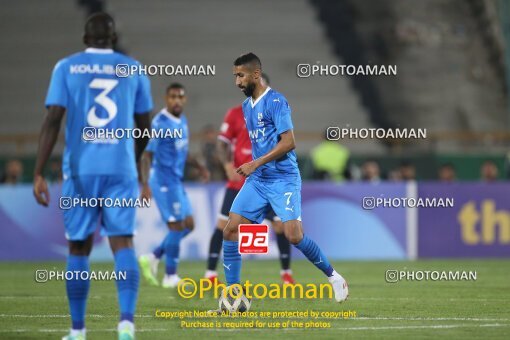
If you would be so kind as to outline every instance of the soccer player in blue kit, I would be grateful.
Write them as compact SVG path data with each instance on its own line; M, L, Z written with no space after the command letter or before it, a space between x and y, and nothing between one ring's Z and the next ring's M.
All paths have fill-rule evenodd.
M140 256L139 261L143 276L151 285L159 285L156 277L159 260L165 253L165 275L162 282L162 288L176 288L181 278L177 274L180 246L181 239L195 228L191 205L186 193L182 182L187 161L199 169L201 177L206 182L209 178L209 171L194 158L188 154L189 136L187 117L182 113L187 101L186 91L183 85L176 83L172 83L166 89L166 107L155 116L152 123L152 130L170 131L174 135L167 138L152 138L142 157L141 177L143 186L142 193L142 198L149 198L154 197L163 220L167 225L169 231L162 243L151 253ZM177 132L181 132L182 136L177 136Z
M307 259L325 274L333 288L336 302L346 301L348 294L348 286L344 278L333 269L325 255L315 242L304 234L301 222L301 179L294 150L295 146L291 116L291 109L285 97L261 82L262 66L259 58L253 52L238 57L234 63L233 72L236 84L248 98L242 104L243 113L252 145L253 160L240 166L236 172L248 178L234 201L230 210L229 219L223 233L224 268L227 285L240 284L241 256L238 250L238 228L239 224L260 223L263 219L270 206L283 223L284 233L288 240L305 255Z
M137 162L148 142L148 138L97 139L85 138L84 129L104 128L109 129L133 129L134 125L143 130L150 128L150 113L153 107L149 81L146 76L135 74L120 78L115 73L117 65L140 65L136 60L112 50L116 37L113 19L107 13L97 13L88 18L85 27L84 43L89 47L84 51L68 56L57 63L53 71L45 103L48 111L41 130L34 177L34 194L38 203L48 207L50 199L47 184L43 176L44 167L55 145L63 117L67 115L65 134L65 148L63 156L63 177L62 197L103 198L135 200L139 197ZM116 273L124 272L127 277L116 281L120 311L120 321L117 328L119 339L134 339L135 328L133 323L139 286L139 272L132 240L135 221L135 207L98 207L75 206L63 211L66 237L69 247L66 270L73 272L89 272L89 256L92 248L94 232L100 218L102 235L108 236L114 257ZM82 275L77 275L65 282L72 324L71 332L62 339L86 339L85 321L86 307L90 281L84 280Z

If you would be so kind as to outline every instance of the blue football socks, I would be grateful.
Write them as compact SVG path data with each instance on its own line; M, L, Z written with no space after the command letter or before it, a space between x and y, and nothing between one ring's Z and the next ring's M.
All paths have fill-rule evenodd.
M124 248L119 250L114 254L115 264L115 270L118 274L116 284L118 293L118 297L120 309L120 321L126 320L132 322L133 322L138 292L139 280L139 271L134 249L130 248ZM118 273L125 272L126 276L125 280L122 279Z
M166 258L166 275L172 275L177 272L177 268L180 248L180 241L182 237L183 231L178 231L170 230L164 242L165 246L164 246Z
M159 259L163 256L164 252L164 246L166 238L165 236L165 238L161 244L153 250L153 255L158 259Z
M299 243L295 245L306 257L309 261L313 263L317 268L324 272L325 275L329 277L332 276L334 270L333 269L325 255L315 242L309 238L305 234L303 238Z
M238 250L238 241L231 241L223 240L224 265L225 276L227 283L227 285L240 284L240 278L242 262L241 255Z
M81 279L81 275L73 275L72 280L66 280L66 287L73 329L78 330L85 328L85 318L87 298L91 281ZM68 255L66 271L73 271L86 272L90 271L88 257L84 256Z
M165 245L167 241L168 237L170 237L170 233L167 234L167 235L160 245L153 250L153 252L154 256L158 259L162 259L161 258L165 252ZM187 228L184 228L181 232L181 240L191 232L191 230ZM174 237L176 236L171 236Z

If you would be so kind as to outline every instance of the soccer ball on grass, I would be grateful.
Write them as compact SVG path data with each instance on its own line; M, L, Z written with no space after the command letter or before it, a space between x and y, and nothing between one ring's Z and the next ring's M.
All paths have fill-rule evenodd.
M219 307L222 312L226 312L230 313L237 312L248 312L251 306L251 301L242 291L239 287L235 286L231 286L224 289L219 299Z

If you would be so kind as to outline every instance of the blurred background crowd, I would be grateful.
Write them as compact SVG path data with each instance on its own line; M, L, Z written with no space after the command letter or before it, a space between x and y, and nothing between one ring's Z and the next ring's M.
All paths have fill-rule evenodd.
M445 182L452 182L460 180L456 166L452 162L439 163L433 176L429 174L421 174L419 169L413 161L404 158L397 162L391 167L383 167L377 159L367 158L360 161L353 161L349 150L338 142L334 141L324 140L299 162L303 180L326 180L334 182L353 181L362 181L376 183L386 180L393 181L411 181L424 179ZM216 152L216 141L217 131L211 124L203 127L200 144L200 152L197 156L211 173L211 181L226 181L224 169ZM14 185L31 181L31 171L26 171L23 160L11 158L5 161L0 183ZM493 182L506 179L496 161L489 159L476 159L478 163L478 177L468 179L488 182ZM62 181L61 161L55 158L50 164L46 176L50 182L57 183ZM190 163L186 168L186 181L199 181L199 169ZM29 167L33 166L31 158L25 161Z
M399 181L414 180L467 181L497 181L509 178L510 170L509 88L510 72L510 2L503 0L430 0L421 2L402 0L371 1L339 0L290 0L249 2L249 12L240 0L223 0L215 2L215 16L207 10L208 0L156 0L145 2L133 0L100 0L50 1L24 0L14 2L0 12L2 44L0 68L4 81L0 83L0 108L3 114L0 129L0 171L2 184L31 182L39 130L45 111L44 100L52 68L60 58L85 48L81 41L84 18L97 11L108 11L116 19L119 39L116 49L129 54L147 65L215 65L215 76L152 76L151 81L156 111L164 105L162 92L170 82L177 81L186 86L189 98L186 110L191 132L191 152L199 157L212 173L211 181L221 181L226 178L215 152L216 136L226 111L245 99L234 85L231 73L232 61L242 53L253 51L262 59L263 69L272 79L271 85L286 96L292 106L299 164L304 180L359 181ZM427 128L427 138L419 140L369 140L347 139L330 142L323 137L327 126L359 128ZM296 75L296 65L301 64L398 65L397 76L320 76L301 78ZM46 176L55 183L61 180L62 129L54 158L47 169ZM188 166L186 181L197 180L197 170Z

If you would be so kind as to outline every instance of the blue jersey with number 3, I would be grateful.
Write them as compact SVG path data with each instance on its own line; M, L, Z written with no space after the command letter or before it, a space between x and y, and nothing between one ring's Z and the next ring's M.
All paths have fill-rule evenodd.
M46 107L54 105L66 108L65 149L63 159L63 170L64 178L86 175L122 175L133 177L137 174L136 169L133 138L114 138L91 140L83 140L83 129L87 127L91 128L118 129L134 129L134 114L148 113L153 107L150 89L150 82L146 76L135 74L125 77L120 73L116 76L116 68L140 64L136 60L109 49L88 48L83 52L77 53L59 61L53 71L45 103Z
M293 128L291 117L291 109L285 97L276 91L268 87L266 91L254 102L251 97L244 101L242 107L245 120L252 146L252 154L254 160L270 152L277 144L281 138L279 135ZM263 180L292 180L300 177L295 151L292 150L280 158L265 164L257 169L250 177L257 178Z

